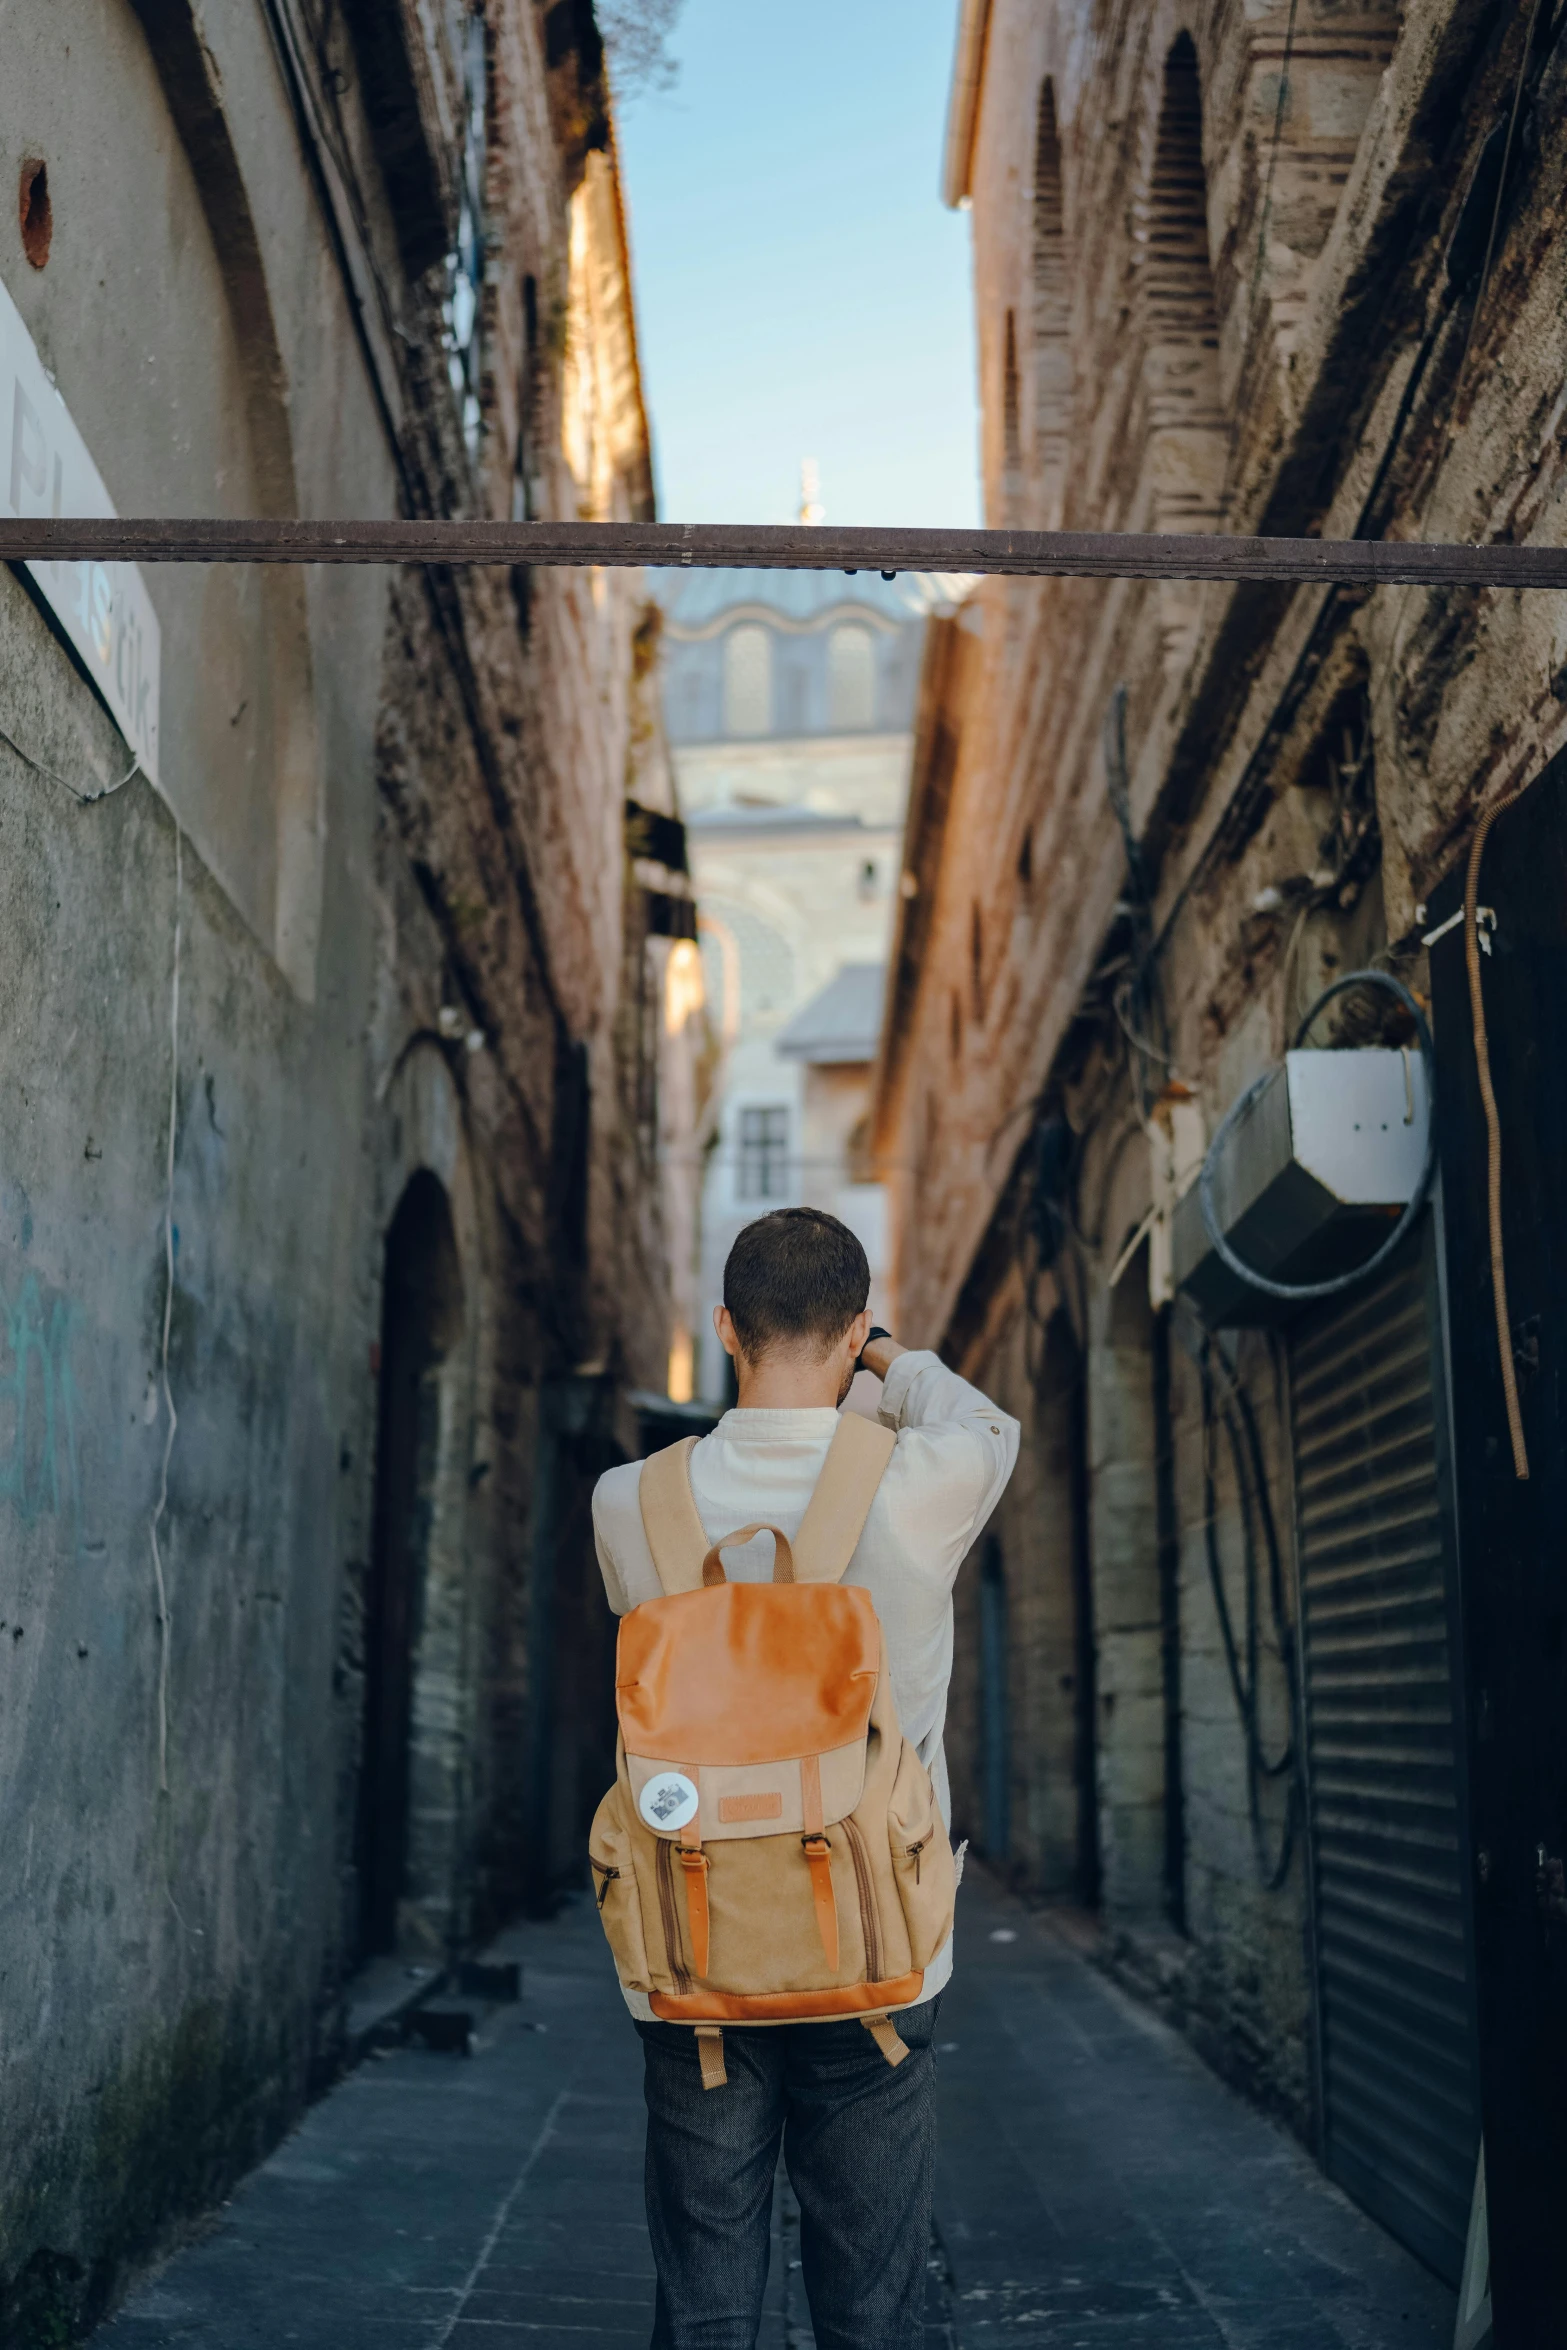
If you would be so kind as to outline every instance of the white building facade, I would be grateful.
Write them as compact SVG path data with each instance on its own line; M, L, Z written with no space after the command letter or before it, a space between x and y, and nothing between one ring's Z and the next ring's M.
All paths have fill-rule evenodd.
M663 673L666 723L688 835L711 1017L721 1040L716 1112L704 1175L695 1370L697 1394L722 1402L731 1372L710 1326L730 1245L743 1224L779 1205L816 1204L842 1217L865 1241L877 1300L885 1255L882 1188L868 1179L861 1147L870 1073L879 1032L883 973L898 888L914 707L925 618L964 584L927 577L736 571L666 575Z

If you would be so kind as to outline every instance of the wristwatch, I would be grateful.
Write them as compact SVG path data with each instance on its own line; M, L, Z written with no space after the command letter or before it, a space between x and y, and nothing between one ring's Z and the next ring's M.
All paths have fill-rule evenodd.
M878 1326L873 1326L869 1332L855 1364L856 1372L868 1368L864 1359L865 1349L877 1340L891 1338L891 1332Z

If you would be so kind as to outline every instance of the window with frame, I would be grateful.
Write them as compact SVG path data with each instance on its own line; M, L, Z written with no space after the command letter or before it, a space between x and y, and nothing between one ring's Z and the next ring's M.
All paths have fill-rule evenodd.
M739 1123L738 1194L741 1199L782 1201L787 1197L789 1150L789 1113L786 1105L760 1105L741 1109Z

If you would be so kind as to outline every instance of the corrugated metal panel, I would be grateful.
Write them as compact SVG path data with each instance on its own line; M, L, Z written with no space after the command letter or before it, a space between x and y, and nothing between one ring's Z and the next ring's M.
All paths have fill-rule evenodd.
M1302 1323L1291 1339L1291 1365L1326 2162L1331 2175L1428 2263L1455 2282L1460 2274L1479 2134L1460 1834L1460 1782L1449 1635L1448 1514L1442 1506L1426 1267L1418 1262Z

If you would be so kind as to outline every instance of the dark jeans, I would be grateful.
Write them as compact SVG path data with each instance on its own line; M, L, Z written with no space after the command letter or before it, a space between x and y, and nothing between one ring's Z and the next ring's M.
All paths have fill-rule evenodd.
M772 2190L780 2143L801 2214L801 2268L819 2350L921 2350L931 2213L935 2124L933 2035L940 1996L893 2018L911 2054L893 2068L858 2021L723 2031L728 2086L703 2091L695 2035L689 2027L642 2022L647 2110L646 2200L658 2285L653 2350L753 2350L768 2271Z

